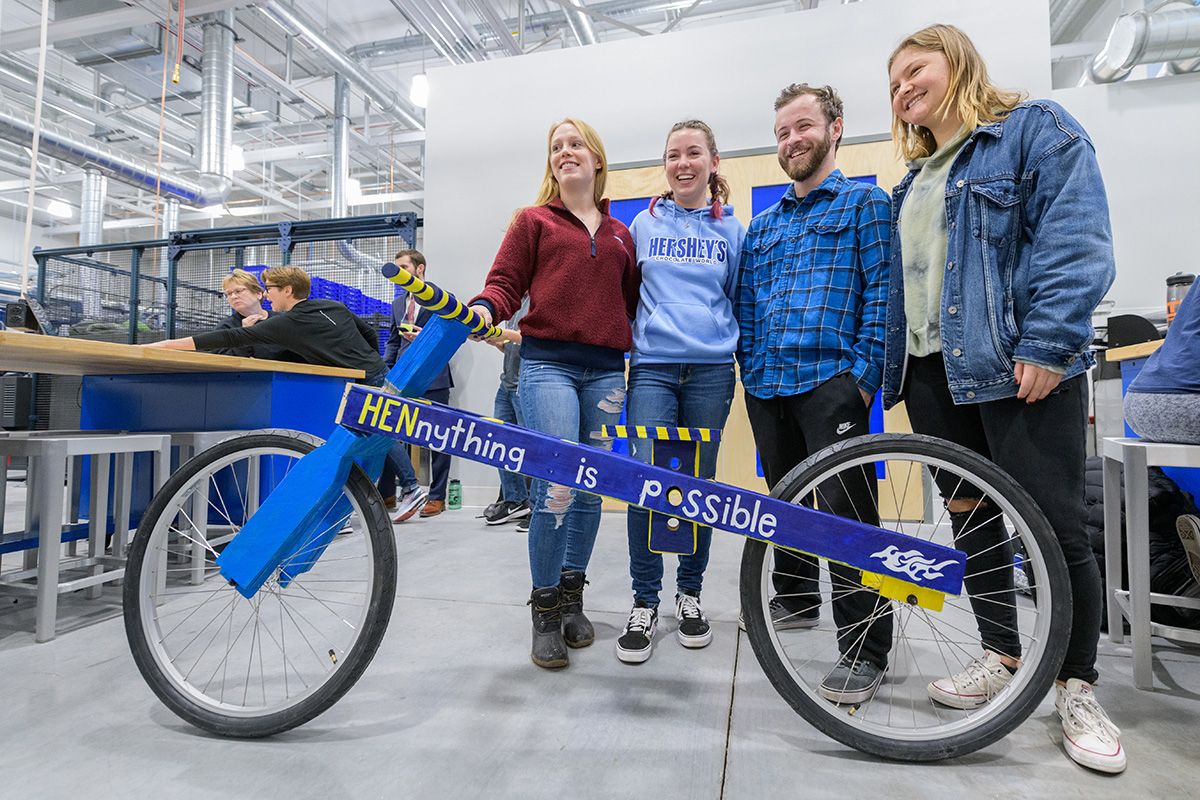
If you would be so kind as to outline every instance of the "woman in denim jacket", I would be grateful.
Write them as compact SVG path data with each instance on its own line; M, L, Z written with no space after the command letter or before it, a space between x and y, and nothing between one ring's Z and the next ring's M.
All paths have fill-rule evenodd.
M994 461L1028 490L1054 528L1069 567L1073 600L1073 625L1055 696L1068 754L1081 765L1105 772L1123 772L1126 761L1117 730L1092 694L1101 616L1102 581L1084 529L1084 445L1088 397L1084 374L1091 365L1091 314L1113 281L1114 267L1108 207L1092 144L1080 125L1053 101L1029 101L991 85L983 60L968 37L954 26L933 25L903 40L888 61L894 138L911 171L893 192L892 266L888 298L883 389L885 408L904 399L914 431L954 441ZM985 653L962 672L930 683L929 694L936 703L964 709L981 707L1006 686L1020 664L1021 650L1013 619L1015 604L1011 547L1000 516L979 524L990 502L971 487L941 486L959 548L968 553L967 585Z

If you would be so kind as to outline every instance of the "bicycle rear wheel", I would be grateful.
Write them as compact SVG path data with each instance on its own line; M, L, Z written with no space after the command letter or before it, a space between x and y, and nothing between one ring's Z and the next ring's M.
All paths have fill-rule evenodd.
M821 619L814 629L772 623L770 604L776 570L775 547L752 539L744 545L740 598L748 635L759 661L777 691L806 720L837 741L875 755L899 760L928 761L966 754L997 741L1025 720L1047 693L1062 664L1071 623L1071 591L1066 566L1053 531L1029 495L996 465L961 447L930 437L907 434L883 434L858 438L822 451L796 467L773 490L775 498L822 508L835 493L856 481L876 488L873 506L847 515L902 533L955 548L955 538L941 493L956 494L969 484L988 499L959 528L960 537L985 527L996 532L992 546L1003 566L988 569L1001 576L1002 589L975 596L948 597L941 612L891 600L876 606L875 618L891 617L892 639L882 680L872 697L853 704L835 704L821 695L820 687L845 650L853 654L866 637L839 645L831 606L833 589L847 593L872 592L819 559L807 559L816 575L806 598ZM967 710L947 707L930 699L929 683L963 672L972 661L983 656L976 610L982 609L986 618L1003 620L1019 642L1021 663L1008 686L981 707Z
M298 726L328 709L354 685L374 655L388 624L395 593L396 557L392 527L376 489L358 466L352 468L340 498L297 554L283 564L252 598L244 598L220 576L214 560L298 459L315 447L300 437L273 433L250 435L221 443L193 458L170 478L148 507L130 548L124 591L124 614L127 636L137 667L158 697L177 715L204 730L231 737L264 737Z

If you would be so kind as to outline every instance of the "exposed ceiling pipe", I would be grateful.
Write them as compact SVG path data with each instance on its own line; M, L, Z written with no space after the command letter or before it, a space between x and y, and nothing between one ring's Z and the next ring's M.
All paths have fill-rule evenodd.
M333 132L333 147L331 171L331 204L330 217L341 218L348 215L347 186L349 171L350 90L348 81L338 74L335 78L335 88Z
M1079 85L1115 82L1124 79L1137 65L1167 62L1166 74L1194 71L1200 62L1200 7L1178 0L1173 0L1158 6L1149 12L1139 11L1119 17L1115 22L1104 47L1086 66Z
M572 32L581 46L597 44L597 39L595 29L590 18L581 12L570 9L564 9L563 13ZM569 0L571 4L578 7L583 5L582 0Z
M417 26L429 36L436 50L445 58L455 64L478 62L484 60L484 55L476 51L474 43L448 21L446 13L421 0L393 0L393 4L398 6Z
M46 96L44 102L76 116L80 116L97 125L127 130L157 147L158 129L128 112L107 113L94 111L95 98L89 93L84 92L47 73L44 79ZM32 96L37 76L34 68L6 55L0 54L0 84L8 89ZM169 133L164 133L162 140L164 153L169 153L174 157L189 161L194 157L194 150L190 143ZM180 117L177 122L191 126Z
M1077 21L1092 14L1084 12L1092 12L1105 0L1050 0L1049 6L1051 34L1051 42L1056 44L1062 42L1066 35L1070 32Z
M108 178L98 170L89 168L85 169L81 196L79 245L84 246L103 244L103 220Z
M474 60L483 60L483 42L473 24L468 21L460 8L448 0L413 0L417 3L425 7L449 29L458 40L466 42L465 48L472 52L479 51L479 56Z
M1087 61L1082 75L1077 86L1111 83L1122 81L1130 74L1133 68L1121 69L1113 69L1108 66L1109 43L1106 43L1099 53Z
M198 130L198 148L201 174L194 180L160 174L155 166L83 134L45 121L41 123L39 150L48 156L82 166L91 167L119 181L174 197L189 206L204 207L222 203L233 186L229 160L232 132L233 45L233 11L225 10L210 16L204 30L204 61L202 73L201 124ZM13 108L0 108L0 137L25 147L32 144L34 133L32 116Z
M163 204L162 208L160 238L168 238L169 234L180 229L179 226L180 204L178 200L174 198L170 198Z
M55 158L80 166L94 166L113 179L152 191L159 190L164 195L176 197L189 206L203 207L222 202L229 187L222 193L208 181L192 180L159 173L154 165L79 133L43 120L41 124L39 151L47 157ZM32 115L10 107L0 107L0 137L24 147L31 146L34 132Z
M504 50L510 55L521 55L522 51L515 37L511 34L511 30L503 21L489 0L467 0L484 21Z
M203 23L203 49L201 111L198 145L200 180L212 184L224 199L232 188L232 170L230 160L232 145L233 111L233 90L234 10L228 9L210 14Z
M1106 48L1109 67L1115 69L1131 68L1140 64L1178 61L1200 57L1200 7L1177 2L1161 6L1152 12L1139 11L1118 18L1114 25Z
M330 217L343 218L349 215L348 183L349 178L350 100L349 82L339 74L335 79L332 172L330 186L331 202ZM339 240L337 246L342 255L354 266L365 271L378 272L385 261L362 252L350 240Z
M394 93L381 86L377 80L356 62L347 56L320 33L315 24L298 12L274 0L258 8L295 35L301 36L321 52L338 73L346 77L372 98L380 108L410 127L424 129L423 123L416 108L407 103Z

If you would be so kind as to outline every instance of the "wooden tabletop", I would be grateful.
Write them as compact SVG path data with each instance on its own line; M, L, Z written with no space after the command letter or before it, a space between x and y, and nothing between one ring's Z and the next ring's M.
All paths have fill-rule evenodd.
M0 330L0 371L32 372L45 374L84 375L179 373L276 372L331 376L355 379L364 377L363 371L270 360L235 357L201 352L168 350L105 342Z
M1148 356L1163 345L1164 339L1158 339L1147 342L1115 348L1111 348L1105 351L1105 360L1112 362L1142 358Z

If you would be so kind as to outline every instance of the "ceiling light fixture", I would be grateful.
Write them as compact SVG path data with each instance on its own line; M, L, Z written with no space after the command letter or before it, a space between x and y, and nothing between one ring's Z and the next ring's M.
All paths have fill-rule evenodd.
M58 199L54 199L49 202L46 211L50 216L61 219L69 218L73 216L73 211L70 205L63 201Z
M425 37L423 33L419 33L422 45L421 52L422 63L421 72L413 76L410 92L410 101L416 106L420 108L426 108L428 100L428 79L425 70L425 48L424 50Z
M427 107L428 99L428 79L426 73L422 72L413 76L410 94L410 99L413 104L421 108Z

